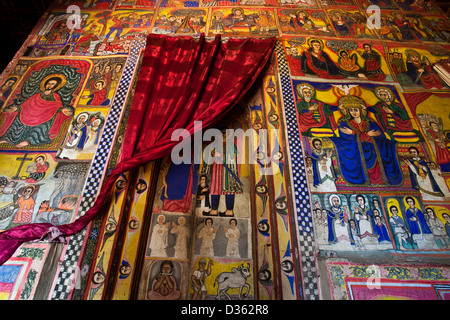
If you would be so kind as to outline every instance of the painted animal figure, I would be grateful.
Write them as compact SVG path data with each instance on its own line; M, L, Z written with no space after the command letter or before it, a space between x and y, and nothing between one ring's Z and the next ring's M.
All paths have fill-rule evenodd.
M234 34L238 33L232 28L239 27L248 27L249 31L249 33L252 33L252 27L257 26L256 19L260 16L256 14L248 14L243 17L243 20L238 21L237 19L230 18L226 18L223 20L223 24L224 28L230 29Z
M244 264L243 264L237 268L232 268L231 272L223 272L217 276L214 283L214 288L218 283L218 288L217 295L216 299L220 300L222 295L225 295L231 301L231 297L227 294L227 290L231 288L239 288L239 299L242 300L247 297L250 289L250 284L246 283L246 279L251 275L250 271L250 267L249 262L245 268ZM247 290L244 295L242 292L245 286Z

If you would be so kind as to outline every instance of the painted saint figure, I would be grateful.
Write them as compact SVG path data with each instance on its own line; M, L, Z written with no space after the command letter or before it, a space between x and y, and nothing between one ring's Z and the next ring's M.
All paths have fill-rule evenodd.
M18 207L18 209L12 223L28 223L32 222L32 218L35 204L35 200L32 196L35 192L35 187L32 185L27 185L22 191L22 196L18 197L15 203Z
M82 112L76 117L71 126L64 147L58 157L68 159L76 159L77 152L83 150L88 137L90 131L89 114L86 112Z
M364 73L367 78L373 80L378 81L382 81L387 77L381 69L381 64L382 58L379 53L372 49L371 45L367 43L363 45L364 50L360 56L365 60L364 67Z
M444 195L441 190L439 186L431 173L431 171L426 162L419 156L419 151L416 147L412 146L408 148L411 158L402 160L408 165L412 187L420 191L423 199L426 200L442 200Z
M46 173L49 168L49 164L45 155L41 154L41 155L36 156L33 162L27 167L26 171L29 175L29 176L25 181L25 182L30 183L35 183L42 180L45 176Z
M422 86L426 89L434 88L441 89L444 87L439 78L436 74L434 74L430 63L426 57L421 57L419 53L412 49L407 49L406 52L407 57L406 68L406 73L411 79L413 83Z
M344 76L347 77L366 78L361 68L357 63L357 57L356 53L354 53L350 55L347 50L340 50L339 52L339 56L338 61L340 73Z
M310 158L312 162L312 184L316 191L323 192L332 192L337 191L336 185L335 183L336 179L336 175L333 163L332 162L332 150L326 150L326 151L322 149L322 141L316 137L312 142L313 149Z
M174 258L181 259L186 259L187 257L187 240L189 237L189 230L186 226L186 221L185 217L179 217L178 220L178 225L174 222L172 222L172 228L170 232L172 234L176 234L177 237L175 246L174 247L175 251L174 256Z
M235 195L243 192L242 183L239 179L239 171L240 167L237 160L238 150L234 142L229 140L234 138L231 129L229 134L225 128L221 130L223 137L224 144L223 153L221 154L215 151L214 155L215 159L211 167L211 186L210 190L211 200L211 209L208 215L215 216L219 215L222 216L230 217L234 216ZM221 195L225 197L226 212L218 212L220 199ZM234 149L230 150L226 149L227 141L229 141Z
M371 210L365 203L365 197L360 194L356 195L356 200L358 204L357 206L353 207L353 211L355 219L358 225L360 231L360 235L362 239L375 236L373 230L373 225L374 223L373 218L373 214Z
M327 212L328 237L328 244L335 244L339 241L345 240L350 241L349 236L348 226L348 222L346 221L344 216L344 212L341 207L341 200L338 195L332 194L329 199L331 207Z
M367 110L374 113L376 117L379 124L381 124L383 130L387 133L393 138L392 133L399 131L404 132L408 132L413 131L412 123L405 109L400 103L396 101L393 92L389 88L385 87L378 87L374 89L376 96L381 100L372 107L368 107Z
M335 111L339 108L323 103L315 98L316 93L314 87L307 83L304 82L297 85L296 89L298 96L301 100L297 103L297 107L300 129L303 135L312 137L311 130L318 127L331 129L333 131L337 129L337 125L332 114Z
M8 97L11 93L14 85L17 81L17 78L15 77L9 77L5 82L5 83L0 86L0 108L2 107Z
M149 247L151 250L151 257L167 257L166 249L168 245L168 234L169 222L165 223L165 215L158 215L157 220L157 224L153 227L151 236L150 241Z
M216 234L218 230L218 227L213 228L212 225L213 225L213 221L210 217L205 220L205 227L204 227L199 231L198 236L199 239L202 239L200 250L200 254L210 256L214 256L214 247L213 242L216 237Z
M19 105L14 102L6 107L2 113L3 123L0 129L0 143L8 143L18 148L22 148L29 145L39 145L49 143L58 135L64 122L73 115L73 108L68 106L63 106L61 98L57 91L66 84L66 79L63 75L57 74L51 74L42 80L40 86L40 91L31 96Z
M196 206L202 208L201 212L205 211L207 213L209 212L211 208L210 201L210 188L207 182L207 175L203 174L200 176L200 180L197 188L196 199L197 201Z
M173 262L169 260L164 260L166 261L161 262L160 268L160 272L152 282L150 290L147 295L149 300L175 300L179 299L181 293L177 286L177 282L173 275L173 268L174 270Z
M447 146L447 139L444 134L442 130L436 122L430 121L428 125L430 127L426 131L427 135L429 135L434 143L434 148L436 159L437 164L442 165L450 162L450 152Z
M230 226L230 228L224 228L225 230L225 235L228 240L226 251L227 257L240 258L239 247L240 230L237 227L237 220L232 218L229 222Z
M398 216L398 208L393 205L388 208L391 214L389 221L394 233L395 242L398 248L411 249L418 249L417 245L413 239L409 230L402 217Z
M449 236L446 231L445 228L444 224L436 215L433 208L429 207L425 209L427 214L428 214L429 219L428 220L428 224L432 232L435 239L436 243L439 248L450 248L450 241Z
M414 240L418 240L419 235L423 240L424 234L430 234L432 233L429 227L421 210L416 207L416 200L412 197L406 197L406 201L409 207L406 211L406 216L407 218L405 222L408 223L410 232L413 236Z
M339 105L344 116L339 121L339 137L330 137L336 147L340 164L340 168L343 176L348 183L355 184L378 184L399 185L403 183L403 178L399 163L397 158L396 145L394 141L388 140L376 122L367 117L367 109L362 99L356 96L348 95L339 98Z
M310 48L302 53L301 62L301 70L306 74L311 74L316 75L321 78L332 79L341 79L343 78L339 71L339 69L336 65L331 59L328 54L323 51L324 45L322 41L318 39L309 39L308 42Z

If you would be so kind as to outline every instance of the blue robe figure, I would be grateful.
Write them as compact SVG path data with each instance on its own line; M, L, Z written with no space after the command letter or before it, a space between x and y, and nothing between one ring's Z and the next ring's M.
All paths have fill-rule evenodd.
M450 239L450 223L448 222L446 222L444 226L445 229L447 234L449 237ZM446 214L443 214L443 218L444 216Z
M177 165L172 162L164 179L164 183L161 189L162 193L160 199L163 200L163 210L181 212L187 212L189 209L192 196L196 192L198 179L197 174L198 165L185 164L183 163Z
M416 208L409 208L406 210L407 222L409 226L409 229L413 235L416 234L420 234L422 233L427 234L431 234L432 233L428 226L424 216L422 212L418 208L414 207Z
M419 157L420 158L412 158L410 161L411 165L414 167L416 172L423 175L428 177L431 183L432 190L427 190L421 189L416 175L409 166L409 171L412 187L413 188L438 197L443 197L444 195L442 191L434 178L432 174L430 174L430 169L425 161ZM423 168L419 168L419 164Z
M327 156L325 152L321 153L320 155L314 152L313 151L310 157L311 157L313 165L312 167L313 171L313 186L317 188L317 187L328 179L332 180L333 182L336 181L336 177L337 177L333 163L332 161L331 163L330 170L332 174L332 178L327 175L324 179L323 181L321 177L320 178L319 168L318 168L320 164L319 161L325 156Z
M362 243L360 229L358 224L354 219L350 219L349 222L348 231L349 229L349 238L351 245L356 245L357 248L362 248L364 247Z
M348 108L347 114L339 123L339 129L340 137L330 137L336 147L342 175L348 183L361 185L366 184L378 184L401 185L403 181L401 169L397 158L396 147L396 142L387 139L378 124L361 114L361 107ZM341 99L348 97L346 101L356 99L363 103L360 98L352 96L345 96ZM380 132L379 136L369 136L369 133L375 131ZM351 114L352 110L359 111L354 118ZM351 134L345 133L346 129L351 130Z
M335 233L335 229L334 226L335 220L342 220L344 217L344 213L342 209L338 208L339 209L332 208L332 209L327 211L328 215L327 214L328 234L328 240L329 244L333 244L337 243L338 240Z
M375 222L373 227L374 231L378 236L378 242L380 243L385 241L390 242L391 242L391 240L387 229L385 225L383 223L382 225L381 218L378 216L375 217Z

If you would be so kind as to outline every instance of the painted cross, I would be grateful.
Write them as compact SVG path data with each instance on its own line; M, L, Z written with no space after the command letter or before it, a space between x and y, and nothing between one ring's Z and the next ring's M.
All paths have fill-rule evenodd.
M19 168L15 176L11 178L11 179L15 180L20 178L19 176L23 166L25 162L26 161L30 161L34 159L32 158L27 157L28 154L26 154L22 157L17 157L16 159L17 161L21 161Z

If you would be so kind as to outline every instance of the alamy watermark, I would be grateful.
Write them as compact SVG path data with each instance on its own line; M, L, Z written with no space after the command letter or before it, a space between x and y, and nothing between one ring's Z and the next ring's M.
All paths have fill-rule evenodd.
M70 5L66 10L67 15L68 14L72 14L67 18L66 25L67 23L67 28L71 30L80 28L81 24L81 11L79 6L75 5Z
M180 142L172 149L171 155L171 159L174 164L188 163L213 165L214 163L223 165L226 167L242 164L259 164L266 175L272 175L279 172L278 164L282 156L278 142L278 135L275 130L259 129L260 130L248 129L249 130L224 128L220 129L213 128L203 131L202 121L194 121L194 133L192 136L187 129L176 129L172 134L171 140Z
M368 279L367 277L366 285L369 290L377 289L381 289L381 272L380 267L379 267L375 265L372 265L368 267L366 271L369 275Z
M370 29L380 29L381 27L381 10L379 6L377 5L369 5L371 6L367 7L366 12L369 16L367 20L367 27Z

